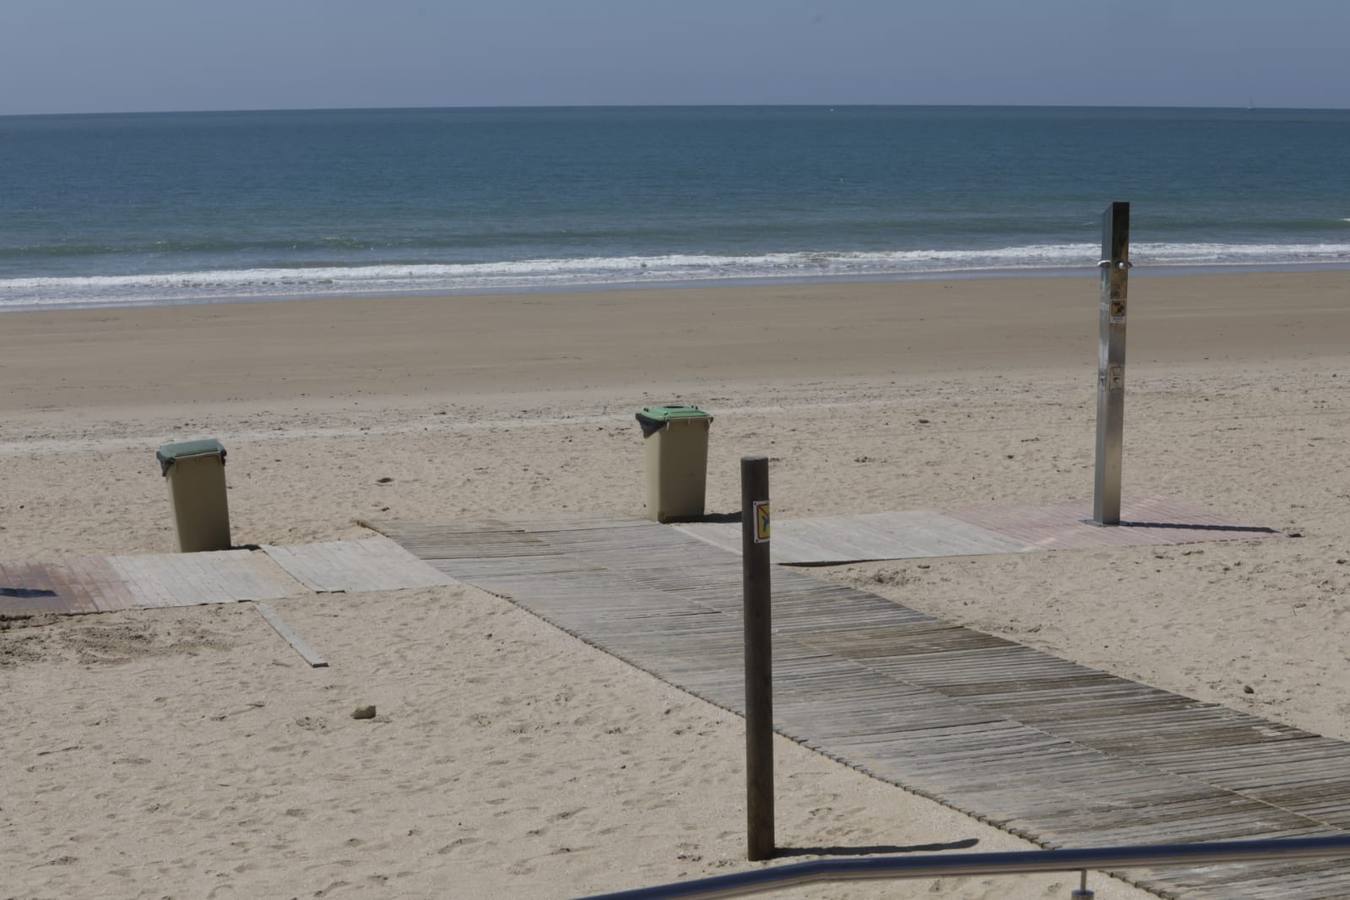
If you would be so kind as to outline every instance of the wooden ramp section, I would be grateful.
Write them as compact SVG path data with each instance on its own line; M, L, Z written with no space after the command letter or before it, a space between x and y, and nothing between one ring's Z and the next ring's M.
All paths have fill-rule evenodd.
M275 599L305 592L303 587L263 555L244 550L182 554L157 554L98 557L71 557L57 562L0 563L0 615L71 614Z
M263 556L246 550L199 553L108 557L111 567L123 577L126 588L136 599L136 607L171 607L256 600L280 599L297 593L297 584Z
M452 580L386 537L337 541L295 546L264 545L262 549L271 559L291 576L314 592L369 592L419 588L450 584Z
M1015 553L1054 549L1088 549L1115 546L1172 544L1229 540L1246 540L1278 536L1274 529L1239 524L1185 504L1158 498L1149 498L1124 505L1121 526L1102 528L1090 523L1091 502L1074 502L1032 507L979 507L942 513L926 510L774 521L772 557L779 564L816 565L877 560ZM686 523L674 527L724 550L740 553L740 523Z
M818 580L803 572L781 569L774 571L774 696L778 731L836 759L1052 847L1314 835L1350 829L1350 745L1116 677L992 636L949 624L865 592ZM382 523L378 527L444 573L510 599L577 637L724 708L743 713L740 559L677 529L641 521L573 521L546 523L485 523L480 527ZM1318 898L1350 896L1350 864L1301 861L1135 871L1128 877L1163 894L1210 898Z
M1090 501L1073 502L1034 507L984 507L963 509L951 513L954 517L972 525L986 528L1026 544L1028 550L1059 549L1090 549L1113 546L1168 545L1216 541L1260 539L1283 536L1277 529L1243 523L1182 502L1157 497L1122 503L1122 520L1119 526L1101 528L1090 522L1092 505Z
M0 615L17 616L49 614L73 614L123 610L136 607L137 601L121 574L113 569L110 559L105 557L72 557L56 562L0 562Z
M214 552L77 557L51 562L0 562L0 616L16 617L49 614L74 614L206 604L272 600L314 592L365 592L420 588L453 583L450 578L384 536L365 539L283 547L269 546L262 552L239 550Z

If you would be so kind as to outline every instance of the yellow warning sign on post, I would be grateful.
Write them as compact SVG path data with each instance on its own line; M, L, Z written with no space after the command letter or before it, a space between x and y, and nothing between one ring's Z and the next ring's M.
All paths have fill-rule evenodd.
M754 543L767 543L770 539L770 501L753 501L754 531Z

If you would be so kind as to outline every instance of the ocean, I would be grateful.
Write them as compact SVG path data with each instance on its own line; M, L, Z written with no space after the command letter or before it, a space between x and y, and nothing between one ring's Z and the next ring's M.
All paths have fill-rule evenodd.
M885 279L997 273L1090 272L1099 255L1101 210L1113 199L1132 202L1133 259L1142 270L1221 267L1350 266L1350 110L905 107L517 108L231 112L0 117L0 309L199 302L247 298L569 289L591 286L797 279Z

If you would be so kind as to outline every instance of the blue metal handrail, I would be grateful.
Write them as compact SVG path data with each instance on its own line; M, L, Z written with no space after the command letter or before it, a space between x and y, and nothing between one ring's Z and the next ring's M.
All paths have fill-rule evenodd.
M1324 837L1028 851L878 857L861 859L824 859L592 896L586 900L707 900L750 895L804 884L824 882L1057 872L1229 863L1274 859L1350 856L1350 835Z

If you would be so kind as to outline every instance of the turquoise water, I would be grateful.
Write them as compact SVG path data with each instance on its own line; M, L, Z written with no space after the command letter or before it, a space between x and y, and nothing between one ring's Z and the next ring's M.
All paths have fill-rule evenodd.
M228 298L510 289L733 279L914 276L942 272L1030 271L1087 268L1097 259L1100 211L1113 198L1133 202L1134 256L1139 267L1350 265L1350 111L919 107L714 107L319 111L0 117L0 307L180 302Z

